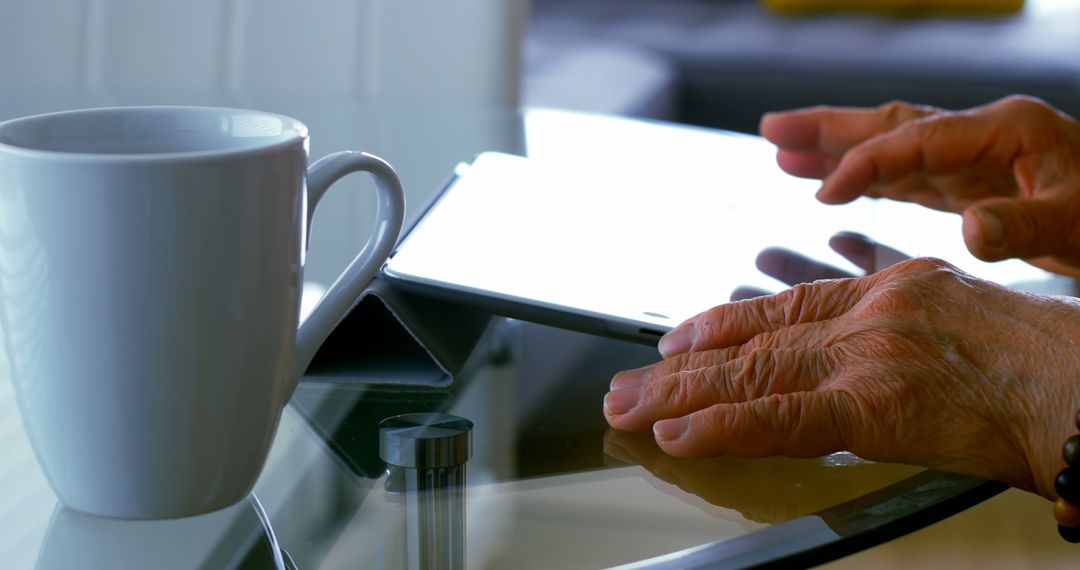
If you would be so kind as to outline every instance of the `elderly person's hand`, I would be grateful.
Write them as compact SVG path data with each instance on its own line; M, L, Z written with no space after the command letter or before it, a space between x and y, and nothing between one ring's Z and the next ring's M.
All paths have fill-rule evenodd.
M825 180L817 198L827 203L844 203L863 195L915 202L935 209L963 213L963 238L973 255L989 262L1016 256L1044 269L1080 278L1080 189L1080 123L1036 99L1015 96L961 113L894 102L875 109L821 107L766 115L761 122L761 134L779 146L778 163L792 175Z
M1063 463L1058 450L1071 431L1080 396L1080 350L1080 300L1027 294L979 280L935 259L914 259L858 279L826 280L800 285L779 294L718 306L687 321L661 339L662 362L615 376L603 410L613 428L652 432L664 452L684 457L785 455L804 458L847 449L865 459L915 464L995 479L1054 498L1053 479Z

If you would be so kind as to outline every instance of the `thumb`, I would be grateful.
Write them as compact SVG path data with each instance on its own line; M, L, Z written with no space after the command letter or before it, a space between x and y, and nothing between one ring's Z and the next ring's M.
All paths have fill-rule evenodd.
M1073 234L1077 219L1069 205L1051 195L1032 199L998 198L984 200L970 206L963 212L963 234L966 245L973 255L985 261L995 261L1011 258L1028 258L1059 254L1069 249L1074 240Z

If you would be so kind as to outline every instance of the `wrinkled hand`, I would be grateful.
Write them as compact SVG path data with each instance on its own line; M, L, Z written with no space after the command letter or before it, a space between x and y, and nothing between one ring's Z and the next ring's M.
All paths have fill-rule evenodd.
M809 458L845 449L869 460L914 464L995 479L1054 498L1052 480L1063 464L1058 451L1070 432L1080 395L1076 372L1080 367L1080 300L1027 294L974 278L943 262L931 259L913 259L859 279L826 280L797 286L780 294L718 306L687 321L661 339L663 362L616 375L603 407L610 426L628 431L652 431L662 450L676 456L689 457L782 455Z
M854 274L788 249L775 247L763 250L756 258L756 265L762 272L789 285L794 285L824 279L832 279L856 277ZM866 236L855 232L839 232L830 238L829 247L861 269L864 276L911 258L902 252L881 244ZM749 286L736 287L730 297L731 302L773 294L773 292Z
M970 252L988 262L1016 256L1044 269L1080 278L1080 159L1080 123L1034 98L1015 96L959 113L896 102L872 109L822 107L765 115L760 126L762 135L779 146L777 161L784 170L796 176L825 180L817 196L825 203L846 203L862 195L914 202L931 208L963 214L963 237Z

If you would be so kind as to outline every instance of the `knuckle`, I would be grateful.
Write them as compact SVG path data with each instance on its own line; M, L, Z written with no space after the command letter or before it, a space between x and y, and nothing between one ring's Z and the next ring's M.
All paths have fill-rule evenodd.
M681 370L693 367L693 356L700 353L689 353L683 352L667 358L657 363L650 372L651 376L657 378L666 376L677 372Z
M887 122L895 125L907 120L912 113L912 105L904 101L898 100L893 100L879 106L879 110Z
M776 355L776 351L772 349L763 349L752 352L749 356L741 377L747 381L759 380L764 379L767 381L760 384L768 384L774 378L777 368ZM772 391L763 386L763 392L768 393Z
M721 441L736 432L738 426L742 420L743 412L740 406L735 406L727 413L701 413L692 415L692 426L695 433L705 435L711 438Z
M969 128L969 117L964 115L950 112L942 112L909 122L902 126L903 132L915 140L926 141L952 132L961 131Z
M1044 101L1038 98L1027 95L1011 95L998 101L994 106L999 108L1002 112L1009 116L1028 119L1032 119L1044 117L1054 113L1048 104Z
M945 291L955 291L956 285L961 284L962 279L957 271L950 267L939 267L923 271L917 274L895 279L877 288L865 298L865 311L872 315L889 315L921 320L928 311L932 310L943 296L958 297Z
M709 310L701 314L693 323L695 339L696 344L705 339L721 338L722 328L725 319L720 313L724 305ZM740 303L736 303L731 306L731 312L737 315L740 313L737 306Z
M750 352L740 359L737 366L731 375L730 388L733 397L742 400L751 400L772 393L771 385L776 368L775 350L769 349L758 349Z
M892 315L903 314L907 312L918 303L920 294L912 284L912 280L898 280L886 284L874 290L871 294L866 296L862 303L862 313L870 315Z
M782 294L774 297L782 316L782 322L786 325L791 325L797 323L802 322L807 305L806 301L809 297L814 287L813 283L801 283L792 287Z
M1041 100L1032 96L1020 94L1013 94L1000 99L999 104L1003 107L1021 110L1026 110L1041 107L1045 105Z
M901 100L893 100L879 106L878 109L887 124L895 128L921 118L942 114L941 110L930 106L922 105L917 105Z
M666 377L658 381L645 385L643 392L643 400L665 408L681 409L689 400L688 382L685 381L688 373L681 373Z
M767 332L756 335L740 347L739 356L747 356L759 352L764 349L770 349L777 348L783 344L784 340L779 332Z
M955 271L956 267L946 261L939 258L929 257L918 257L900 262L895 266L898 273L924 273L940 271Z
M1072 213L1061 215L1068 211L1067 207L1062 207L1056 211L1050 208L1032 207L1009 208L999 210L998 215L1009 230L1009 252L1012 256L1027 257L1060 254L1068 254L1074 245L1073 234L1077 233L1072 220L1076 219Z

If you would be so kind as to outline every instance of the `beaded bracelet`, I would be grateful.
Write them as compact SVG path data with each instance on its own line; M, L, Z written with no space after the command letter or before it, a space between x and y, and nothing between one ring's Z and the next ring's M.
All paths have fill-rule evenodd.
M1058 532L1063 539L1071 543L1080 543L1080 433L1070 437L1063 446L1063 455L1067 467L1060 471L1055 480L1055 489L1059 497L1054 505L1054 514L1058 524ZM1078 412L1075 423L1080 431L1080 412Z

